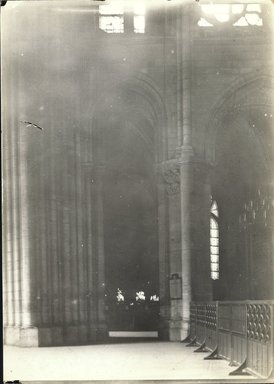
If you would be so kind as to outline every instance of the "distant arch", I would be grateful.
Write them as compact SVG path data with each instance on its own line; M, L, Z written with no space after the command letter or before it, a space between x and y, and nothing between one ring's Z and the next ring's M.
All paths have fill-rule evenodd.
M128 78L121 82L113 80L104 88L102 88L96 103L91 108L91 117L92 125L91 130L96 129L96 121L100 120L101 116L106 114L110 109L115 110L115 113L122 115L135 124L137 130L140 128L139 123L141 118L145 119L153 131L155 143L156 155L155 162L161 162L167 157L167 140L166 127L167 117L165 105L160 92L150 78L143 74L139 73L134 76ZM139 130L140 137L143 133Z

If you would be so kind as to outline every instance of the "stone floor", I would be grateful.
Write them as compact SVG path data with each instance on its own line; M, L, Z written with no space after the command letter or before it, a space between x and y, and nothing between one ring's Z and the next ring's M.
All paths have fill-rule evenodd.
M176 380L194 381L217 382L256 382L257 380L248 376L239 376L233 377L227 375L235 368L229 367L228 362L223 360L212 361L202 359L207 355L203 353L193 353L194 347L185 347L185 344L166 342L155 342L116 343L101 345L41 348L21 348L8 346L4 347L4 380L34 381L70 381L75 380L83 381L110 380L114 381L127 380L165 380L169 382Z

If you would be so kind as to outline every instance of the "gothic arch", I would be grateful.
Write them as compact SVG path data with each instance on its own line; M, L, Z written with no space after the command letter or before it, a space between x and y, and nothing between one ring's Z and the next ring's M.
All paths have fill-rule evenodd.
M145 119L153 131L156 152L155 155L155 162L161 162L166 158L167 146L167 142L165 129L167 118L164 102L160 92L149 77L138 72L136 75L121 82L114 80L108 84L107 88L101 90L100 95L95 105L92 106L91 111L92 133L96 128L96 123L102 114L106 114L109 108L116 109L116 112L122 114L134 123L140 136L143 136L138 125L138 118L141 117Z
M163 135L166 120L164 105L159 92L146 77L140 75L121 82L113 81L107 84L105 89L101 89L97 102L92 108L91 131L91 142L94 169L100 168L100 173L95 181L100 190L101 208L100 216L101 230L101 235L100 239L102 248L100 258L104 265L104 269L99 276L100 280L105 282L106 294L105 302L109 308L116 304L114 293L118 288L123 290L126 300L132 299L132 292L141 285L141 289L150 289L145 284L149 282L156 292L158 285L158 275L152 271L152 266L158 263L157 201L157 177L155 173L155 164L165 156L165 141ZM106 310L105 315L107 327L110 331L116 327L123 330L129 327L142 326L138 322L132 326L131 318L122 310L115 316L114 311ZM152 311L149 316L154 316Z
M254 73L248 75L242 76L234 81L229 90L225 92L213 108L206 126L205 143L204 152L206 161L213 165L215 164L215 159L216 141L218 133L222 128L225 117L229 115L233 115L240 112L244 112L248 110L256 110L264 108L266 111L273 110L274 104L273 96L274 92L274 77L271 76L262 71L260 74ZM253 129L252 135L258 136L258 132Z

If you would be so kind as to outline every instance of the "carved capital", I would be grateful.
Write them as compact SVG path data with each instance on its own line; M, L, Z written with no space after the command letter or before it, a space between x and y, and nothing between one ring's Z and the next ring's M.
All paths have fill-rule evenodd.
M163 180L164 180L166 184L167 192L170 195L174 195L180 192L180 166L177 160L171 160L162 164L162 168L161 168Z

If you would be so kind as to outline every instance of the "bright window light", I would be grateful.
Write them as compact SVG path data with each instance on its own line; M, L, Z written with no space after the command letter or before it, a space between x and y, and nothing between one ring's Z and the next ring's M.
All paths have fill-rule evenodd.
M134 14L137 15L144 15L145 13L145 4L142 2L137 2L139 3L135 3L134 6L133 11L134 9Z
M144 33L145 31L145 16L143 15L135 15L134 18L134 32L137 33Z
M207 27L217 25L223 23L229 23L234 26L240 27L255 26L263 26L263 21L261 15L261 4L217 4L210 3L212 4L202 4L201 6L202 16L198 22L198 26L203 27ZM237 20L237 15L239 17Z
M210 265L211 273L211 277L214 281L215 280L219 279L219 226L218 222L219 214L218 207L216 201L213 200L211 205L210 230L210 258L211 263Z
M213 24L209 23L208 21L203 18L199 18L201 19L198 21L198 26L203 27L213 27Z
M218 209L217 205L215 201L213 201L211 208L211 213L215 215L217 218L218 216Z
M107 32L108 33L123 33L124 31L124 18L121 16L101 16L99 22L99 28Z
M145 33L145 5L143 1L139 1L134 3L131 9L131 14L130 12L125 15L124 6L119 3L114 2L109 4L99 6L99 28L103 30L108 33L124 33L125 17L133 17L134 33Z
M247 7L246 11L247 10L249 12L256 12L260 13L261 12L261 8L260 4L248 4Z
M238 21L234 23L234 26L240 26L238 27L248 26L248 23L245 17L241 17Z
M215 15L216 19L217 20L222 23L223 22L228 22L229 20L229 15L227 14L217 14Z
M99 13L103 15L120 15L124 14L124 10L123 6L122 6L118 4L106 4L108 5L103 5L99 6Z
M245 18L249 24L255 26L255 25L260 26L262 25L262 21L261 17L257 14L255 14L249 13L251 14L246 14Z
M215 10L214 7L214 5L212 4L204 4L206 5L201 5L201 9L203 13L208 14L213 14Z
M113 3L114 4L103 5L99 6L99 12L100 16L99 21L99 28L103 30L108 33L123 33L124 31L124 9L121 5Z
M244 5L242 4L233 4L232 7L232 12L233 14L237 14L242 13L244 9Z

